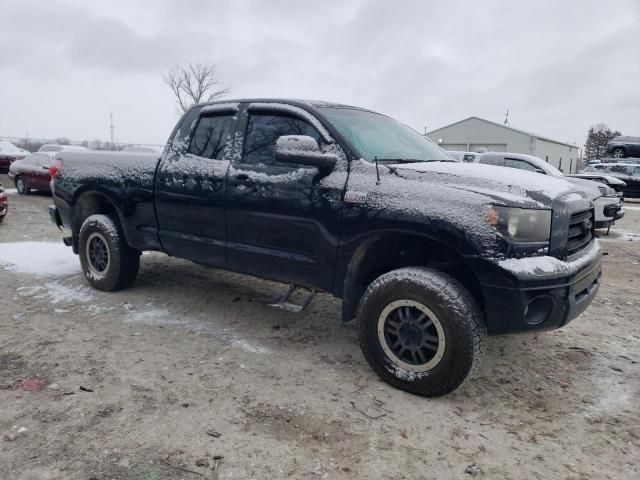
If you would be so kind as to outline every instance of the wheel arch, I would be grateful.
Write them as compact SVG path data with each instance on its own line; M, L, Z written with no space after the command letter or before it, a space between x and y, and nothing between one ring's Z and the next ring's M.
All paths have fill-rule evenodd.
M73 249L74 253L78 253L78 237L80 229L84 221L91 215L98 214L115 215L122 225L121 213L114 200L105 192L91 188L87 188L76 192L71 204L73 206L71 220L71 228L73 240Z
M386 231L372 234L359 244L351 256L346 269L342 288L342 320L345 322L355 318L359 302L367 287L377 277L395 269L412 266L421 266L430 267L447 273L458 280L467 288L482 307L483 303L482 293L479 282L471 267L460 250L450 244L426 234L414 232L390 232Z

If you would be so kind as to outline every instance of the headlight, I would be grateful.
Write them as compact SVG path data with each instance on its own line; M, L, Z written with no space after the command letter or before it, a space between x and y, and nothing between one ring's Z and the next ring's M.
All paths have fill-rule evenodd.
M598 187L602 195L608 196L615 195L615 190L605 185L599 185Z
M492 225L504 236L516 242L549 242L551 225L551 210L545 210L513 208L498 206L491 206L486 211L486 220Z

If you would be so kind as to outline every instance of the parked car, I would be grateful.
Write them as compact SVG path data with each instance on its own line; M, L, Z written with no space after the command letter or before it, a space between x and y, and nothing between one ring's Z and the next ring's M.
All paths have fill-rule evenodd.
M86 280L95 288L106 291L124 288L136 279L141 251L155 250L206 265L292 284L309 290L329 292L342 300L342 320L358 318L360 345L369 364L383 380L396 387L425 396L438 396L453 391L476 370L484 350L484 336L560 328L579 315L592 302L601 281L601 248L594 238L592 201L580 188L564 179L482 165L456 163L426 137L390 117L360 108L317 102L262 99L202 104L192 107L177 124L161 157L138 153L60 152L53 163L54 202L49 211L53 222L67 232L62 240L78 254Z
M18 193L22 195L27 194L33 189L47 192L51 192L50 182L51 178L50 170L52 163L52 158L55 153L46 152L44 153L34 153L21 160L14 162L9 169L9 178L13 180Z
M640 158L640 137L622 136L617 136L607 143L605 152L615 158L637 157Z
M632 163L602 163L586 167L584 173L604 174L615 177L621 180L626 184L622 190L625 197L634 198L640 198L640 165Z
M0 184L0 223L2 223L8 212L8 198L6 193L1 183Z
M12 143L4 140L0 140L0 173L8 173L10 165L15 161L26 157L30 153L23 149L16 146Z
M565 175L559 170L538 157L524 154L503 152L488 152L480 154L475 158L475 162L479 163L524 170L567 180L589 193L594 202L595 224L598 229L610 228L615 222L624 216L624 209L622 201L614 189L595 181L582 179Z
M57 152L65 150L70 151L85 151L89 150L86 147L73 145L55 144L44 144L38 149L38 153L47 152Z
M455 160L459 162L469 163L473 162L475 157L479 153L473 152L451 151L446 152Z
M160 154L162 153L162 149L161 147L151 146L128 146L122 149L123 153L124 152L151 153Z
M618 195L618 196L623 197L623 191L625 186L626 188L626 183L617 177L600 173L587 173L583 172L578 174L564 174L568 177L578 178L586 180L597 181L606 185L614 190Z

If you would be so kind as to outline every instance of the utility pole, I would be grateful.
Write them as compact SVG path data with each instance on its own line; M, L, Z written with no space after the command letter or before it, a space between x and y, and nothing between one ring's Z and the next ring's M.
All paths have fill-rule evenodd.
M115 150L114 137L115 139L114 132L113 115L111 112L110 117L110 150Z

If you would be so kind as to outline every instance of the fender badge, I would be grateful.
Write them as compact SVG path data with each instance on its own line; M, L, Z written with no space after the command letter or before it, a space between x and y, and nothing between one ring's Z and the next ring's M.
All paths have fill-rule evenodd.
M351 191L349 190L345 192L344 199L344 203L357 204L361 204L366 203L367 199L367 192L363 192Z

